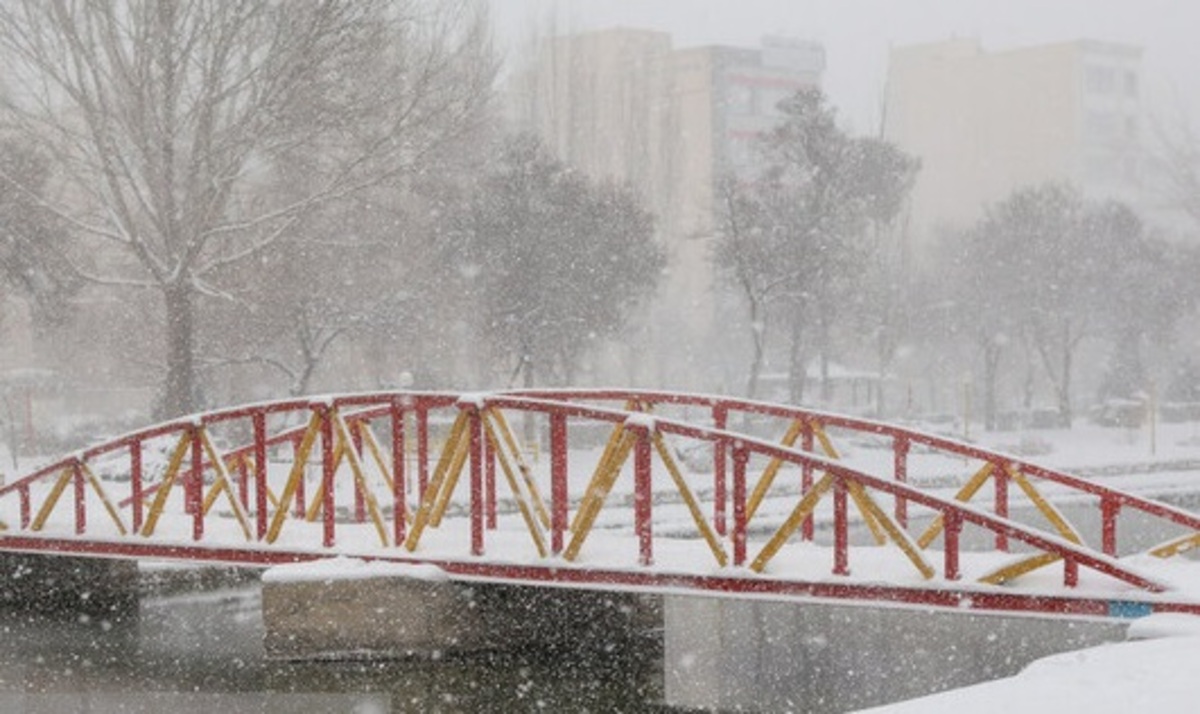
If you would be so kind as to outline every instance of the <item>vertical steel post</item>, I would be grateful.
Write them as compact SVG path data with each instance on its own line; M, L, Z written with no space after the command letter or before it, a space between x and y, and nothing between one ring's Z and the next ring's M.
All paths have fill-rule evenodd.
M86 493L83 472L80 464L77 460L73 465L73 474L75 505L75 531L77 535L82 535L86 529Z
M551 525L552 531L552 552L557 555L562 553L564 536L568 523L568 486L567 482L568 452L566 415L558 410L550 414L551 499L552 503Z
M843 477L838 476L834 478L833 491L834 527L834 563L833 574L841 576L849 575L849 558L847 498L848 489Z
M1114 496L1106 495L1101 497L1102 539L1102 547L1104 554L1113 557L1117 557L1117 519L1121 506L1120 502Z
M801 466L801 497L809 492L813 485L813 466L807 461ZM814 448L814 432L812 426L809 422L805 422L801 437L801 449L807 453L812 453ZM801 531L801 540L811 542L814 538L814 516L810 513L803 521Z
M732 457L733 463L732 488L733 526L733 564L739 567L745 565L747 546L746 471L749 455L743 444L734 441Z
M1008 473L1006 469L995 467L992 471L992 477L994 488L994 511L996 516L1002 518L1008 518L1009 512L1008 481ZM998 530L995 534L995 549L1000 552L1008 552L1009 548L1008 534Z
M417 431L418 499L424 499L429 477L428 465L429 457L429 443L428 406L419 401L416 410Z
M484 438L485 494L486 522L486 529L495 530L497 526L496 462L496 449L491 439Z
M718 439L713 445L714 486L713 523L715 532L720 535L725 535L727 531L726 517L727 487L727 445L724 439ZM728 409L726 405L719 403L713 407L713 416L714 428L720 430L726 429L728 416Z
M391 406L391 449L392 455L393 501L393 533L394 541L397 546L401 545L407 536L406 527L406 491L404 414L398 399L393 399Z
M477 408L471 407L469 413L469 423L470 495L471 555L480 556L484 554L484 519L482 457L482 432L481 415Z
M353 448L360 463L363 453L363 445L361 429L370 427L365 423L360 421L352 423L347 422L347 427L350 432L352 443L349 448ZM355 497L354 504L355 522L360 523L366 522L366 514L365 495L363 488L358 479L354 479L354 493Z
M203 494L203 450L199 425L195 425L190 429L191 441L191 474L185 485L185 498L189 508L188 510L193 516L193 540L198 541L202 539L204 531Z
M322 482L323 546L332 547L335 542L335 530L336 510L333 435L333 415L331 407L320 408L321 421L322 471Z
M266 424L266 413L260 410L254 412L252 419L254 446L254 478L256 521L256 532L258 540L263 540L267 534L269 501L268 496L268 476ZM281 508L286 509L286 504L281 504Z
M956 510L951 510L943 514L944 532L943 536L944 554L944 578L949 581L958 581L961 576L959 564L960 557L960 534L963 522L961 513Z
M634 447L635 453L634 471L635 481L634 505L635 511L635 528L639 543L639 561L641 565L646 566L653 564L651 511L652 503L651 462L651 445L652 435L648 428L640 427L637 433L637 440Z
M142 449L140 440L135 440L130 443L130 477L132 520L132 529L134 533L140 532L142 527L144 513L143 470Z

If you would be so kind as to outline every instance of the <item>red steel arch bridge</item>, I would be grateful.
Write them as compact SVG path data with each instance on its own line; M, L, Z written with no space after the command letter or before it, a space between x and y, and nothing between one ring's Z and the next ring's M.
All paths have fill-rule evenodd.
M1116 617L1163 612L1200 613L1200 567L1185 555L1200 543L1200 515L978 446L901 426L778 404L687 393L611 389L510 391L480 393L388 392L278 401L214 411L163 423L80 450L0 487L0 550L270 565L339 556L436 565L457 579L891 603L983 610ZM1141 553L1121 548L1122 531L1132 520L1162 529L1170 538ZM1087 514L1092 530L1076 525L1068 512Z

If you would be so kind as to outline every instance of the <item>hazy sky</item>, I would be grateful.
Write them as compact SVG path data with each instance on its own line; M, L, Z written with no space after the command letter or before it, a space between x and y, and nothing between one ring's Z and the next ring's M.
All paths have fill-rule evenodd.
M827 52L826 90L853 131L872 131L878 120L889 47L959 37L976 38L989 50L1085 38L1136 44L1144 49L1143 82L1159 116L1181 102L1197 120L1200 113L1200 0L490 0L498 32L507 43L517 42L556 16L560 29L590 29L617 26L670 30L678 46L718 43L755 45L765 33L821 41Z

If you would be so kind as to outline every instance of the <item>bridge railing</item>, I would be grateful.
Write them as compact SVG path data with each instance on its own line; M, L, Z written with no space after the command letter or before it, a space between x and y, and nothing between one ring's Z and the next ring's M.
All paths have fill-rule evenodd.
M513 392L537 398L623 404L646 410L670 405L707 414L708 422L719 428L735 427L744 416L773 418L789 425L780 442L809 452L820 449L830 458L838 455L829 437L832 429L891 441L890 477L900 483L910 482L911 456L915 450L974 461L980 467L955 494L957 500L970 501L983 491L982 487L991 481L991 512L1004 518L1010 517L1013 488L1019 489L1062 537L1082 543L1084 537L1038 488L1036 484L1052 484L1068 493L1093 499L1101 526L1100 550L1111 557L1119 554L1118 526L1122 510L1136 511L1179 528L1181 536L1150 550L1153 554L1166 557L1200 546L1200 517L1188 511L1034 463L1017 456L995 452L965 442L898 425L793 406L720 396L641 390L594 389L544 390ZM728 488L728 456L720 443L713 450L713 489L716 494L713 526L723 533L727 518L724 495ZM893 515L902 526L908 526L908 498L901 494L894 498ZM778 469L767 469L755 487L760 496L770 487ZM924 547L941 532L941 523L935 523L918 538ZM803 470L799 489L806 490L812 486L811 468ZM1008 550L1007 536L997 532L994 547L1002 552ZM801 537L811 540L814 532L811 517L802 526Z
M414 392L351 395L260 404L195 416L142 430L81 451L0 488L0 500L18 499L19 529L35 533L47 530L69 487L74 536L93 538L136 538L146 542L211 541L212 510L220 502L237 541L248 551L277 547L285 524L304 521L319 525L320 537L307 547L338 553L340 523L365 524L379 542L374 551L420 553L424 536L449 519L463 522L470 539L462 558L482 555L497 523L498 490L506 490L537 557L554 562L576 563L604 511L630 515L638 564L655 565L655 500L663 491L675 494L716 565L787 577L790 570L775 559L796 536L809 537L818 507L832 509L832 574L849 574L851 503L878 543L891 541L922 578L960 578L961 532L968 525L990 533L999 551L1014 539L1038 554L989 580L998 583L1041 565L1062 561L1066 585L1076 584L1081 566L1146 590L1166 587L1116 560L1115 524L1120 508L1135 508L1190 529L1200 530L1200 519L1185 512L970 445L890 425L785 406L717 397L635 391L593 390L463 394ZM1049 531L1011 520L1002 486L1036 478L1100 498L1106 519L1104 549L1095 553L1069 525ZM913 445L977 459L985 464L954 498L947 498L908 482L908 456ZM891 474L873 473L840 461L828 431L836 428L892 440ZM504 415L531 414L549 459L547 474L534 469ZM572 466L571 432L600 425L610 435L593 469ZM789 426L779 444L731 429L739 413L778 418ZM687 472L667 440L706 445L712 450L712 476ZM934 524L916 539L907 533L907 505L912 503L934 515ZM989 511L966 502L989 479L998 485ZM761 506L769 495L783 506L783 523L764 525ZM796 489L774 488L772 482L784 467L799 471L803 479ZM101 465L110 470L127 466L127 481L114 482L98 477ZM930 563L925 550L939 536L943 545L940 568ZM622 483L630 505L612 509L610 497ZM688 422L663 414L666 404L691 410ZM314 494L305 493L310 465L319 471ZM415 439L416 474L411 473L405 457ZM187 526L164 535L157 528L168 521ZM89 509L102 507L108 518L89 519ZM891 514L878 505L881 496L894 502ZM271 452L284 464L272 474ZM751 465L765 466L755 479ZM431 447L436 429L441 447Z

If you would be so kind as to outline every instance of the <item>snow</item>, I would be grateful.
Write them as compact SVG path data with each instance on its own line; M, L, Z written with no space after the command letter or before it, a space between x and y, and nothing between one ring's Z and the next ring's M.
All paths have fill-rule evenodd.
M269 583L350 580L378 578L403 578L426 581L444 581L448 579L447 573L435 566L426 564L410 564L381 561L373 561L340 556L310 562L290 564L272 567L263 573L262 581Z
M629 428L642 429L652 433L656 430L656 420L652 415L645 413L631 413L625 420L625 426Z
M1136 624L1138 629L1131 628L1130 637L1154 632L1161 637L1111 644L1052 656L1034 662L1016 676L866 710L874 714L979 714L1019 712L1023 714L1062 714L1066 712L1086 712L1090 714L1124 714L1137 711L1159 714L1194 712L1200 699L1200 680L1196 679L1194 663L1200 654L1200 618L1188 616L1152 616Z

